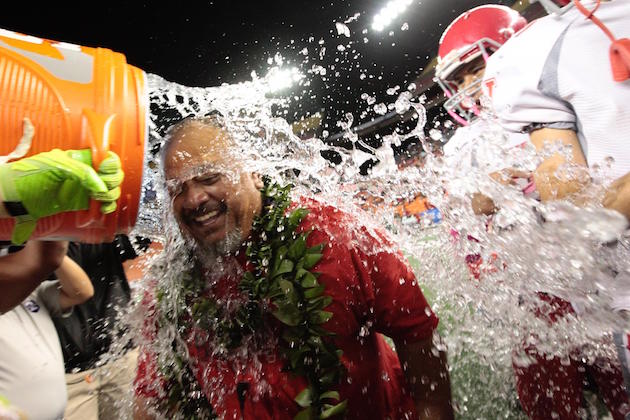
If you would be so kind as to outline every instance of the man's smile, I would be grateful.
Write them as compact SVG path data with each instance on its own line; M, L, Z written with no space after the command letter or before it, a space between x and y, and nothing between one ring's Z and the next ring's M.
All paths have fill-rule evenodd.
M225 203L221 202L216 206L203 206L196 210L185 215L186 221L192 228L198 227L207 228L215 224L227 211L227 207Z
M195 222L200 223L202 223L214 217L219 214L219 211L217 210L213 210L215 211L211 211L201 216L194 218Z

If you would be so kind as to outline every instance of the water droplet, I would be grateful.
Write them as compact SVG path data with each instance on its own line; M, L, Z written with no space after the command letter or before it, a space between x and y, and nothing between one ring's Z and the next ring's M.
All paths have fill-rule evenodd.
M373 107L375 114L383 115L387 113L387 107L385 104L381 103L378 104Z

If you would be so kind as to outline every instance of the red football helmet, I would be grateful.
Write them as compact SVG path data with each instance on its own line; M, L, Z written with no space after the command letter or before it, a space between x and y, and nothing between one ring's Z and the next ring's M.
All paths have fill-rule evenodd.
M474 98L481 87L481 77L461 92L453 76L457 76L458 70L478 60L484 59L481 67L485 66L485 60L518 31L527 25L527 21L519 13L508 7L500 5L483 5L465 12L454 20L444 32L440 40L436 70L436 80L444 91L447 98L444 107L454 119L463 125L467 124L479 111Z

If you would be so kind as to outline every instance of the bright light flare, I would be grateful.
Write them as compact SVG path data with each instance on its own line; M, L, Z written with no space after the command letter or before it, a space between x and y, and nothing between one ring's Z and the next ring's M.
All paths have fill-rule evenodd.
M391 23L395 19L404 12L404 10L410 6L413 0L390 0L380 12L376 15L374 17L372 24L372 29L377 31L381 31Z
M266 77L268 85L268 91L273 93L281 91L290 87L301 80L304 76L300 73L298 69L294 67L290 68L273 67L269 71Z

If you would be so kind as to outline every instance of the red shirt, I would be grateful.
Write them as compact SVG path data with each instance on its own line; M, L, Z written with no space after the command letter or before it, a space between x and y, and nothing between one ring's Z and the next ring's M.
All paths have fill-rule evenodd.
M325 286L325 293L333 298L332 303L324 309L333 313L332 318L322 327L334 333L333 341L343 352L342 361L348 371L338 388L342 400L348 400L347 418L382 419L416 418L413 401L405 388L405 380L398 358L381 334L387 335L397 341L416 342L430 337L438 322L422 293L411 270L400 252L393 250L390 243L381 233L370 231L361 225L351 216L333 207L323 205L313 200L302 200L299 205L310 210L297 231L313 230L307 241L308 246L326 243L321 260L311 271L320 273L318 281ZM307 385L305 380L283 370L285 364L277 343L262 350L236 350L227 357L212 355L209 349L196 345L191 338L187 343L193 372L219 417L230 419L292 419L301 409L293 400ZM136 392L146 397L155 397L156 372L154 357L150 346L143 346L136 382ZM213 286L211 291L217 298L237 293L238 276L226 276ZM246 384L246 393L244 398L237 395L237 384ZM241 258L242 267L248 268ZM271 316L269 322L275 321Z

